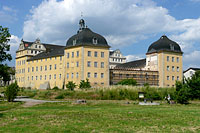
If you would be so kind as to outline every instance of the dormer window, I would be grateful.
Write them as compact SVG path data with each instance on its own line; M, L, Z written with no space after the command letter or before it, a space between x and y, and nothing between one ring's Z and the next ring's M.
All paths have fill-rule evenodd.
M174 51L174 45L172 44L170 44L170 49Z
M37 48L37 45L35 45L35 48Z
M76 45L76 39L74 39L73 42L73 46Z
M93 38L93 44L97 44L97 38Z
M38 47L41 48L41 46Z

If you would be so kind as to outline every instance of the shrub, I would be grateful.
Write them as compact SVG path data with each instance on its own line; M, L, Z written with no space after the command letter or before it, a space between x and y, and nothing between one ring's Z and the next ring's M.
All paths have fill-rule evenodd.
M90 79L86 79L86 82L85 80L81 80L80 85L79 83L79 88L83 89L87 88L91 88L91 86L89 80Z
M74 89L77 85L72 81L68 81L67 85L66 83L66 88L70 89L72 92Z
M192 99L200 99L200 71L196 71L194 75L193 75L191 79L187 79L185 84L186 84L189 90L191 100Z
M55 99L64 99L64 94L61 94L57 96L56 95Z
M176 101L181 104L187 104L189 99L190 94L189 91L189 90L186 84L181 83L183 82L177 81L176 84Z
M124 79L122 80L116 84L119 85L130 85L134 86L138 84L137 83L136 80L132 79Z
M13 102L16 97L19 90L19 87L16 82L14 83L13 83L6 88L5 95L7 99L8 102Z
M52 90L59 90L59 89L56 85L53 89L52 87Z

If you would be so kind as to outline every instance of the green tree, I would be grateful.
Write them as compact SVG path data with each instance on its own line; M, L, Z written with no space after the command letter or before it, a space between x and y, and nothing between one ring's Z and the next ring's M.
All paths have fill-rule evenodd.
M176 84L176 92L175 93L176 97L176 101L181 104L187 104L190 98L190 94L187 84L183 83L179 81L177 81Z
M10 34L8 28L3 28L1 25L0 27L0 79L3 79L3 81L9 81L10 79L9 67L6 65L5 65L1 63L7 60L10 60L8 61L12 60L12 58L10 54L8 53L7 53L10 49L10 45L7 43L11 40L9 39L11 35Z
M86 82L85 80L81 80L80 85L79 83L79 88L83 89L87 88L91 88L91 86L89 80L90 79L86 79Z
M8 102L13 102L16 97L19 90L19 87L16 82L14 83L13 83L10 85L6 87L5 95L7 99Z
M200 71L196 71L195 74L190 78L192 79L186 79L186 83L188 88L189 88L190 98L193 99L200 99Z
M77 85L72 81L68 81L67 85L66 83L66 88L67 88L73 91L74 89Z
M120 81L116 84L119 85L130 85L134 86L138 84L137 83L136 80L132 79L124 79Z

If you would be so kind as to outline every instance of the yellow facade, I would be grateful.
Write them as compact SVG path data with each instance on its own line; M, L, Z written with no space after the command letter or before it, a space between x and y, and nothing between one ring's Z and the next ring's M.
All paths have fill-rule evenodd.
M94 87L101 86L108 86L109 84L109 60L108 62L109 56L109 49L107 48L101 47L81 46L77 46L79 47L66 48L65 51L65 66L66 84L68 81L72 81L76 83L77 84L79 84L81 80L85 80L88 78L92 86L96 86ZM90 55L87 54L90 53ZM77 55L78 52L78 57Z
M158 63L159 79L159 85L160 87L164 87L168 86L171 87L175 85L176 80L178 81L182 81L183 74L182 65L182 53L168 52L159 52L158 55Z

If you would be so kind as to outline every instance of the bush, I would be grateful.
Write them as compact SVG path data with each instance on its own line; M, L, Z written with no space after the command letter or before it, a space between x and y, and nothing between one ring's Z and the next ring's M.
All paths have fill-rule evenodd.
M176 101L181 104L187 104L189 99L190 94L189 91L189 90L186 84L181 83L183 82L177 81L176 84L176 94L175 92L176 96Z
M72 92L74 89L77 85L72 81L68 81L67 85L66 83L66 88L70 89Z
M122 80L116 84L119 85L130 85L134 86L138 84L137 83L136 80L132 79L124 79Z
M16 82L14 83L13 83L6 88L5 95L7 99L8 102L13 102L16 97L19 90L19 87Z
M85 80L81 80L79 87L79 88L83 89L87 88L91 88L91 86L89 80L90 79L86 79L86 82Z
M59 89L56 85L53 89L52 87L52 90L59 90Z
M200 99L200 71L196 71L194 75L193 75L191 79L187 79L185 84L186 84L189 90L191 100L192 99Z
M64 94L61 94L57 96L56 95L55 99L64 99Z

